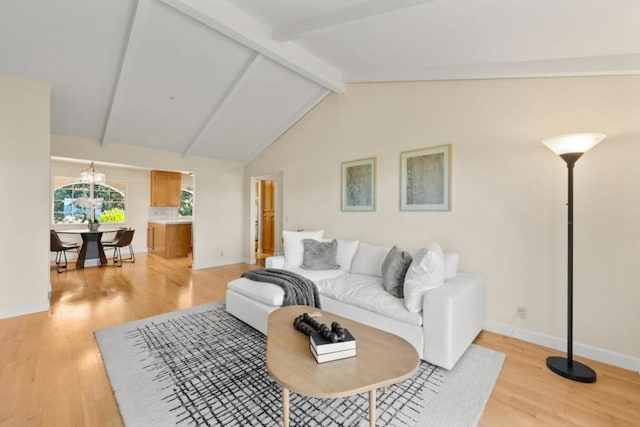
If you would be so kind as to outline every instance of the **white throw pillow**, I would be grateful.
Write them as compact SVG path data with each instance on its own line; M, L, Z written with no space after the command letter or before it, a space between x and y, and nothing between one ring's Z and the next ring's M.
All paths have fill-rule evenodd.
M304 247L302 241L304 239L322 240L324 230L312 231L304 231L300 232L294 231L285 231L283 233L284 247L285 267L300 267L303 262Z
M375 246L364 243L360 243L358 246L352 262L350 272L353 274L360 274L379 277L382 277L382 264L386 256L390 249L389 247Z
M459 254L451 252L444 252L445 272L445 280L450 279L456 277L457 273L459 258Z
M351 268L351 264L359 244L359 240L337 240L338 244L336 257L336 261L342 271L343 270L349 272Z
M433 243L418 251L406 274L404 284L404 293L405 305L410 312L415 313L422 311L423 305L423 297L425 293L440 286L444 283L445 269L444 255L440 246L436 243Z
M445 274L445 280L453 278L457 276L458 267L459 261L459 254L454 252L444 252ZM406 249L414 259L418 253L421 249L416 250L414 249Z

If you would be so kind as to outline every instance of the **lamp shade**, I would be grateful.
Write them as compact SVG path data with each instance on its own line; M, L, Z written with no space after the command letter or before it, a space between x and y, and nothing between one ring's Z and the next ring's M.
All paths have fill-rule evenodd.
M584 153L588 151L604 139L606 135L599 133L582 133L578 134L571 134L552 137L544 139L542 143L558 155L561 155L571 153Z

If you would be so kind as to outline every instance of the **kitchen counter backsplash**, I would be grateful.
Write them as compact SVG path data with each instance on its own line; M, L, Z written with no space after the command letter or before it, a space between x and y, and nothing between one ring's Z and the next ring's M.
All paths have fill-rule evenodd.
M188 223L192 222L192 216L178 216L178 208L152 207L150 207L149 214L149 222L168 223Z
M178 207L150 207L149 214L149 221L162 220L175 220L180 218L178 215Z

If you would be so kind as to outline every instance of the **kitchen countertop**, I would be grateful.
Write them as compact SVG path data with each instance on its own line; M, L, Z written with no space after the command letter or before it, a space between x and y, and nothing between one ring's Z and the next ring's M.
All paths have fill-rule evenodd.
M189 219L169 219L159 220L149 219L148 221L149 223L170 224L191 224L193 220Z

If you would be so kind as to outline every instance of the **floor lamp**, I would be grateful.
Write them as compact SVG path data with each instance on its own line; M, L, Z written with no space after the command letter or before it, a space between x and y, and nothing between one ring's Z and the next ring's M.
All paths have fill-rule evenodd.
M592 383L596 381L596 372L584 364L573 360L573 173L574 165L580 157L604 139L605 135L597 133L586 133L557 136L543 140L543 144L560 156L567 163L568 173L568 254L567 264L568 282L568 291L567 304L568 310L567 357L552 356L547 358L546 363L547 367L555 373L571 380L587 383Z

